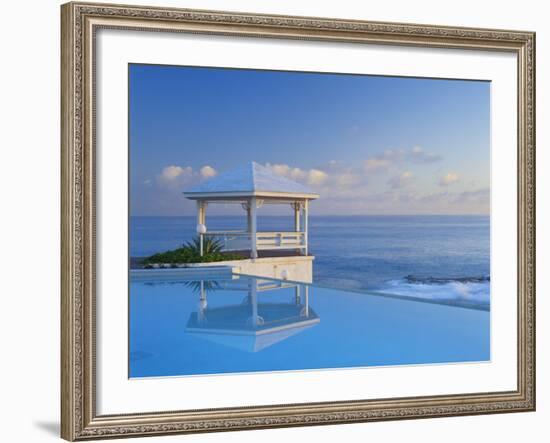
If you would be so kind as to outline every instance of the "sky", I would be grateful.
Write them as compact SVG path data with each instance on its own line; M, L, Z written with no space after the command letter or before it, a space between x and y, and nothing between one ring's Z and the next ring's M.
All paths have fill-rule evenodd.
M129 103L130 207L131 215L162 216L195 215L196 205L182 196L183 191L201 182L252 160L271 168L274 172L304 184L321 195L311 206L311 215L428 214L489 214L490 178L490 82L358 75L147 65L130 64L129 69ZM217 205L208 211L217 214L238 214L240 208L229 205ZM281 211L274 204L267 211Z

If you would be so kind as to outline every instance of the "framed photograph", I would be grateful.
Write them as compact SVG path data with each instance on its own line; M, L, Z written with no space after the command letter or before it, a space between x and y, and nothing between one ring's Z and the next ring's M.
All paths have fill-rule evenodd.
M535 34L530 32L81 3L62 5L62 438L73 440L527 411L535 410Z

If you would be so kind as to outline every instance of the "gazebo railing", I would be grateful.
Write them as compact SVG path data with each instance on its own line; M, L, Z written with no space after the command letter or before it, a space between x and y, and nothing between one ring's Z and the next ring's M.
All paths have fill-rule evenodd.
M305 234L302 232L258 232L256 242L258 250L285 249L292 249L305 247Z
M205 235L205 237L214 239L220 243L223 251L228 251L249 250L251 246L251 240L250 233L246 231L209 231L203 235Z
M306 248L306 237L304 232L291 232L278 231L274 232L256 232L256 250L298 249L302 249ZM252 237L250 232L244 231L208 231L204 236L213 238L220 242L224 251L231 251L250 250L252 246Z

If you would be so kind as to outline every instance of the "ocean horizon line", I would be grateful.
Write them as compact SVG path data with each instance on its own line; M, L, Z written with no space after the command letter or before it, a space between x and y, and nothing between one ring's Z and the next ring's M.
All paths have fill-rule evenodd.
M332 217L336 218L349 217L490 217L490 214L309 214L309 217ZM133 214L129 217L152 218L156 217L171 218L192 217L196 217L196 215L135 215ZM240 214L209 214L208 217L240 217ZM289 215L283 214L258 214L258 217L286 217Z

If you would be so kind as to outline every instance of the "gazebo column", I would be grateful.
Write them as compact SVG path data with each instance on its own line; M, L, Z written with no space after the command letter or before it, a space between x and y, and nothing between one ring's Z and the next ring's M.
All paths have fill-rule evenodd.
M294 210L295 232L300 232L300 219L301 203L297 201L292 204L292 206Z
M304 246L305 246L303 250L304 251L304 255L308 256L308 200L306 199L303 204L304 218L303 224L304 236Z
M258 206L256 197L251 197L249 206L250 216L250 226L251 250L251 258L255 260L258 256L257 249L257 210Z
M294 211L294 232L298 233L301 232L301 217L302 203L299 201L294 201L294 202L290 204ZM298 249L298 253L301 253L302 249Z
M202 200L198 200L197 203L198 210L197 215L197 223L200 224L205 224L207 202Z
M251 232L252 224L251 205L250 203L247 203L244 205L247 213L247 232Z
M197 230L200 225L205 225L206 215L206 209L207 203L206 201L198 200L197 203ZM203 256L204 242L204 234L200 232L199 231L200 247L200 256Z
M256 279L252 279L251 283L250 294L250 299L252 310L251 315L251 319L252 323L254 326L258 325L258 314L257 291L257 281Z
M200 322L204 321L206 312L207 304L207 300L205 287L204 282L202 279L200 282L200 291L199 306L198 319Z

